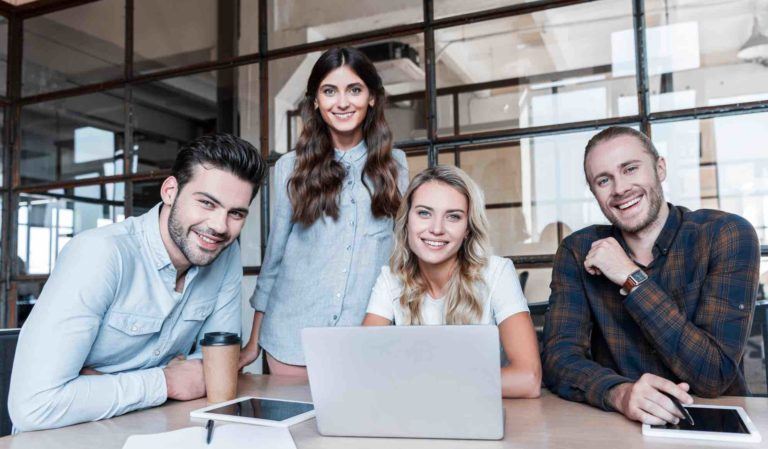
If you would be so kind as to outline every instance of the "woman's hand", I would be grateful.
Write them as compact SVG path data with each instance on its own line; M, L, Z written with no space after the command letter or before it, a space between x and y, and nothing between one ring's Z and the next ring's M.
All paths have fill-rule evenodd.
M259 343L260 325L265 313L258 311L254 313L252 328L249 341L241 350L239 358L238 369L240 370L251 363L258 358L261 350Z
M240 353L238 365L238 369L241 369L246 366L250 364L257 359L260 353L261 349L258 343L258 338L251 338L247 344L242 348Z

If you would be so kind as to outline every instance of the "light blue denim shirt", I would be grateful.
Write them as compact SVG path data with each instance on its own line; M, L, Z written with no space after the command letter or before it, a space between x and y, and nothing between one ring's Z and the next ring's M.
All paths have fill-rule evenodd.
M346 151L335 150L336 159L347 169L339 200L339 219L323 217L308 227L291 222L292 210L287 191L287 182L292 173L296 159L295 152L288 153L280 158L276 164L273 184L275 196L268 244L255 291L250 300L255 310L265 312L259 339L260 345L280 362L297 365L305 365L299 331L305 327L361 325L375 280L382 266L388 264L393 242L393 220L389 218L374 218L371 212L371 197L361 178L367 155L367 146L362 140L357 146ZM398 165L398 187L402 194L407 187L409 180L405 154L399 150L393 150L393 156Z
M204 267L192 267L187 271L183 292L175 293L176 271L160 237L159 218L160 204L144 215L80 234L64 247L35 307L21 330L12 373L9 396L9 413L16 429L23 431L59 427L81 422L98 420L166 402L167 390L162 368L176 355L189 354L195 341L205 332L216 331L241 332L241 290L242 270L239 244L235 242L221 253L213 263ZM95 369L106 375L78 375L83 366Z

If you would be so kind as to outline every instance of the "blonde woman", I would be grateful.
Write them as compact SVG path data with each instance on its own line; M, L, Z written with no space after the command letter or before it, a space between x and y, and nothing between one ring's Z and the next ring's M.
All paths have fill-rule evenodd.
M483 196L479 188L465 172L453 166L436 166L417 175L411 182L396 216L394 250L389 267L383 267L374 287L363 325L430 325L495 324L499 327L501 342L510 365L501 368L503 397L512 398L534 398L540 395L541 368L536 337L525 299L512 262L506 259L491 255Z

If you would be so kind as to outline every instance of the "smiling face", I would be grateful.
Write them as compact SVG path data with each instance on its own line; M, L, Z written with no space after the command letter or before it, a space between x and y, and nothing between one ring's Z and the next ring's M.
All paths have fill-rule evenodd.
M452 269L457 258L457 254L468 234L468 202L466 196L452 187L438 181L430 181L417 188L412 196L411 206L408 214L407 231L409 248L417 256L421 270Z
M247 216L253 187L250 183L225 170L197 165L191 178L179 192L175 178L169 176L164 183L161 191L165 204L171 206L167 223L167 229L172 245L165 242L172 260L177 267L187 265L205 266L213 262L223 250L239 236Z
M624 232L632 234L643 231L658 220L664 200L661 182L666 178L666 168L664 158L659 158L656 162L639 140L632 136L623 135L597 144L589 153L585 162L585 169L590 187L603 213L610 222Z
M315 105L322 117L324 122L328 125L334 145L339 148L338 142L342 140L357 143L362 139L362 127L369 108L374 105L374 98L361 78L346 64L332 71L321 81L315 97Z

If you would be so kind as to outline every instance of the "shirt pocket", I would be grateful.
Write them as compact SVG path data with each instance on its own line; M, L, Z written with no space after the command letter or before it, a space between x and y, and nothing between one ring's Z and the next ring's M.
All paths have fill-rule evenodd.
M163 320L159 318L145 316L122 312L112 312L108 320L108 325L112 328L128 336L137 337L157 333L161 329Z
M215 297L214 299L202 302L196 302L193 304L188 304L182 312L182 319L185 321L189 321L198 322L203 321L212 313L216 303Z
M393 235L393 220L389 217L376 219L377 218L372 218L367 227L365 233L366 236L370 237L381 238L385 238Z

